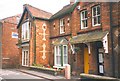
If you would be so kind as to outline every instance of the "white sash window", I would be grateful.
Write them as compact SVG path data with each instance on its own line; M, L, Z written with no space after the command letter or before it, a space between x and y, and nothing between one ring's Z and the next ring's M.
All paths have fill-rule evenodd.
M88 25L87 16L87 10L85 10L81 12L81 29L86 29Z
M30 23L28 21L22 24L22 41L28 41L30 38Z
M55 46L54 49L54 59L55 67L62 67L66 65L67 63L68 65L68 49L67 45L63 45L61 46Z
M96 6L95 5L92 9L92 22L93 26L101 25L100 24L100 5Z

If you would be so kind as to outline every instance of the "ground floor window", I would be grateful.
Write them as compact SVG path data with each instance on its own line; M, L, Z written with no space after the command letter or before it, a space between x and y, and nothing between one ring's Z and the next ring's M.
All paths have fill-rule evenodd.
M55 66L60 67L62 67L66 65L67 63L68 65L68 49L67 45L62 45L58 46L55 46L54 49L54 62Z
M22 49L22 66L28 66L29 64L29 51L26 49Z

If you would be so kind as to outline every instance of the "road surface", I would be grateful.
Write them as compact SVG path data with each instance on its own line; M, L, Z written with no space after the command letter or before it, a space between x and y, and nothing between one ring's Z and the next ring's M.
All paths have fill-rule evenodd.
M2 80L3 81L50 81L48 80L47 80L41 77L38 77L27 74L20 72L14 69L11 69L7 70L3 69L1 70L0 68L0 81Z

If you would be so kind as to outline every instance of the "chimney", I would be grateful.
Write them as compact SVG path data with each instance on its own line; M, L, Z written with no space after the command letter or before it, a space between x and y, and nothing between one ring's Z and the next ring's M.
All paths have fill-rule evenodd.
M70 3L71 5L74 4L75 0L70 0Z

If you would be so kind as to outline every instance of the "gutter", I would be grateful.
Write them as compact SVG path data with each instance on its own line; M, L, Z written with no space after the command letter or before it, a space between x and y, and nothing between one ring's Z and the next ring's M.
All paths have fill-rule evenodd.
M113 46L114 48L113 39L113 28L112 27L113 25L112 20L113 22L112 13L112 2L109 3L110 11L110 35L111 39L110 37L111 43L111 48L112 58L111 56L112 62L112 72L114 78L115 76L115 59L114 50Z
M49 19L45 18L35 17L34 15L34 19L42 20L49 21Z

